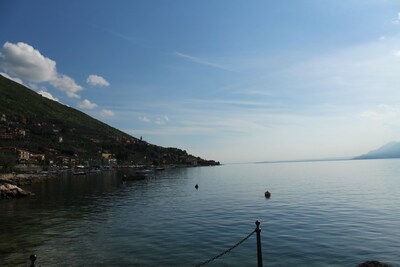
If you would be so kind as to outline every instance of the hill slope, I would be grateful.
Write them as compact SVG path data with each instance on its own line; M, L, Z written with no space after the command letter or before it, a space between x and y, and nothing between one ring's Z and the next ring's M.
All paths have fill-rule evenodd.
M154 164L161 165L170 164L215 165L218 162L205 160L188 154L183 150L175 148L165 148L147 143L97 120L84 113L43 97L31 90L0 75L0 148L4 151L23 149L33 153L40 153L45 155L47 160L58 161L62 158L68 158L76 162L89 162L93 164L100 164L105 159L104 154L117 159L119 164ZM0 156L0 166L2 159Z
M400 142L391 142L375 150L371 151L366 154L355 157L354 159L374 159L395 158L400 158Z

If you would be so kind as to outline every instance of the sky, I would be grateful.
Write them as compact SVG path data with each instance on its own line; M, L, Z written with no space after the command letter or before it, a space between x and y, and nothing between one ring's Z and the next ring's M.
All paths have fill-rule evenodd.
M332 158L358 156L392 141L400 141L400 1L382 0L319 0L239 1L235 0L107 1L0 0L0 74L19 82L44 96L82 111L135 137L141 137L148 142L166 147L178 147L194 155L224 163Z

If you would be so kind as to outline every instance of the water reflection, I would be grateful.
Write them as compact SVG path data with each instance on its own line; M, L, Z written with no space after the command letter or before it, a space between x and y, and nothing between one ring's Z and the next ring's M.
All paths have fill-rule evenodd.
M146 175L145 179L124 181L124 176L133 174L133 169L120 171L111 171L75 176L71 174L63 174L60 179L48 180L38 184L23 187L36 194L33 197L0 201L0 228L5 230L0 232L0 266L12 266L25 265L29 262L28 258L30 254L39 254L38 263L42 262L53 265L60 265L58 261L64 257L76 257L77 261L71 260L71 262L78 262L91 251L93 258L98 258L92 247L95 243L100 249L103 241L100 230L105 227L117 228L118 220L125 215L116 214L115 210L128 207L134 208L136 204L132 199L146 199L145 194L154 191L152 187L158 182L158 187L163 187L163 194L173 194L173 188L179 184L177 177L182 177L187 173L186 169L170 170L168 176L161 172L162 179L158 179L161 173L154 173ZM124 234L118 238L119 234L115 232L114 236L118 241L115 246L124 239ZM81 247L86 255L77 255ZM146 216L142 211L138 211L138 215ZM105 237L109 243L114 242L109 238ZM96 243L95 238L99 238L100 243ZM156 201L156 196L150 198ZM76 248L71 250L67 246ZM60 251L59 248L66 248Z
M88 217L93 213L100 213L105 211L108 207L103 204L103 199L118 191L122 184L120 176L115 172L104 172L100 174L89 174L82 176L74 176L70 174L65 174L59 179L45 181L45 182L23 187L28 190L34 192L35 196L29 198L5 200L0 202L0 226L2 230L0 233L0 259L5 260L0 266L9 266L22 265L26 263L30 253L34 253L42 245L50 240L59 236L64 231L70 231L76 220L81 221ZM67 221L70 229L60 229L60 232L57 231L58 226L62 228Z
M168 170L151 175L142 180L122 182L122 173L104 173L100 175L66 176L61 179L33 185L29 189L37 194L33 198L0 201L0 228L6 231L0 231L0 266L16 266L26 264L30 253L37 253L39 266L189 266L206 260L236 243L253 230L255 220L261 220L261 234L265 264L270 266L313 266L353 266L368 259L378 259L392 264L400 261L398 254L400 235L400 199L398 194L400 165L398 161L331 162L276 164L233 165L210 168L195 168ZM213 266L256 266L255 240L251 238L217 262ZM271 199L265 201L265 190L271 191Z

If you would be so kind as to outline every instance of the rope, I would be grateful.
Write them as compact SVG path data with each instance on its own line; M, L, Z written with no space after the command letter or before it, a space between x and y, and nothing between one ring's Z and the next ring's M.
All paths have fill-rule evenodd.
M208 260L203 262L196 265L193 266L195 267L199 267L207 264L219 258L233 250L233 249L237 247L244 242L251 236L252 236L254 232L255 234L255 230L253 231L240 241L228 249L221 253Z

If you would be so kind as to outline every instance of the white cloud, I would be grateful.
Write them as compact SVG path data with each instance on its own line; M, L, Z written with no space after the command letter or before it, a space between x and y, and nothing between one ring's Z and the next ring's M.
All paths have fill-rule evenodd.
M141 116L140 118L139 116L139 120L143 122L147 122L146 123L150 122L150 119L145 116Z
M86 81L89 84L95 86L108 86L110 85L108 81L106 81L103 77L93 74L94 75L89 75Z
M394 23L395 25L400 24L400 11L398 14L397 12L397 17L392 19L391 21L393 25Z
M93 103L86 99L84 100L80 103L78 105L79 108L84 109L93 109L97 107L97 104Z
M54 101L59 102L58 98L55 97L50 93L46 91L42 90L38 91L37 93L40 95L44 97Z
M150 119L149 117L145 116L139 116L138 119L143 122L148 123L153 123L159 125L164 125L168 122L171 120L168 117L168 116L159 117Z
M2 67L8 71L21 78L37 82L43 82L51 80L55 78L57 73L56 68L56 62L48 58L43 56L39 51L35 49L31 46L25 43L21 42L15 44L8 42L6 42L1 50L1 54L3 58Z
M13 81L18 83L22 85L24 85L21 79L14 77L12 77L5 73L1 72L0 71L0 75L1 75L8 79L13 80Z
M380 121L388 123L393 123L400 122L400 109L399 107L389 106L391 105L380 104L382 105L378 105L375 109L365 111L360 114L361 117L363 117L376 121Z
M28 84L29 88L30 88L34 90L39 90L39 88L38 84L34 83L30 83ZM45 89L44 87L43 89Z
M28 44L21 42L15 44L8 42L6 42L0 52L2 60L1 66L5 71L14 75L23 80L27 80L33 82L48 82L56 88L66 93L70 98L80 98L77 93L84 89L79 85L70 77L66 75L58 73L56 67L56 63L55 61L44 56L37 50Z
M161 125L165 124L165 120L164 122L161 118L157 118L154 123L158 125Z
M103 109L102 111L101 109L100 115L103 117L113 117L115 114L113 111L105 109Z
M166 116L162 116L164 117L159 117L156 119L154 123L158 125L163 125L168 123L169 122L169 118Z
M80 96L76 93L84 89L80 86L81 85L76 84L74 80L70 77L66 75L58 75L55 79L50 81L50 84L64 92L71 98L80 98Z

